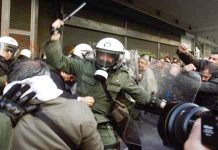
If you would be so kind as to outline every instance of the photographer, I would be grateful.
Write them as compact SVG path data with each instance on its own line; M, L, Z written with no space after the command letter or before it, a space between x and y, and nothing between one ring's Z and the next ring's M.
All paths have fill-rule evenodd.
M210 149L206 147L203 144L202 146L201 139L201 119L197 119L194 124L192 128L191 132L187 141L185 142L184 147L185 150L210 150Z

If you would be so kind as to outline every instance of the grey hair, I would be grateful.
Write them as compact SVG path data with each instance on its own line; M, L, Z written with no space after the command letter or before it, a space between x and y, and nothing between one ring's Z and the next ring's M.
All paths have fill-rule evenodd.
M48 66L45 62L38 60L29 60L27 61L23 61L15 63L10 70L8 74L8 81L9 83L15 81L19 81L36 76L45 75L49 75L50 77L50 70Z

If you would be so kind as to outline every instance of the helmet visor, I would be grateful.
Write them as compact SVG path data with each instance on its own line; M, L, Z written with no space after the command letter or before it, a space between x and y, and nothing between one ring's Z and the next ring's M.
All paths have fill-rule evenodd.
M97 64L100 66L98 67L109 69L107 68L111 68L116 65L117 62L119 58L119 53L111 52L112 51L101 50L97 49L99 50L96 50L96 58Z
M88 59L93 59L94 57L93 51L86 50L82 50L82 54L83 58Z
M15 54L18 49L18 47L16 46L4 43L0 43L0 49L1 53L4 52L9 52L9 51L13 54Z

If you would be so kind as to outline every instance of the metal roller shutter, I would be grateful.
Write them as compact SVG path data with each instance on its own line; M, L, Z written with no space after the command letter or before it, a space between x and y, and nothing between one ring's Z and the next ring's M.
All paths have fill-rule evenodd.
M10 21L10 28L13 29L17 29L29 31L30 29L31 10L31 0L11 0L11 4Z
M127 38L127 49L130 50L137 50L139 51L139 55L149 55L150 57L157 58L157 43L143 40L131 38Z
M92 46L95 46L97 42L103 38L108 37L112 37L117 39L124 44L124 37L112 34L101 32L85 29L76 27L66 26L64 27L63 44L65 52L66 53L78 44L82 43L86 43Z
M22 2L19 0L11 0L11 4L10 19L10 29L22 30L26 31L30 31L30 27L31 11L31 0L22 0ZM20 50L24 48L30 48L30 36L26 35L14 34L15 33L11 34L11 33L8 35L14 38L18 41L19 47Z

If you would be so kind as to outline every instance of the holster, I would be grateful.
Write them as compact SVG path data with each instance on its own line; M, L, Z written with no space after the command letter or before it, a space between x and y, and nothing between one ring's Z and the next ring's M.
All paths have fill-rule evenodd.
M111 112L112 118L116 123L119 123L123 120L129 116L129 112L128 109L125 104L122 103L116 100L113 102L116 103L112 106L111 110L112 108Z

